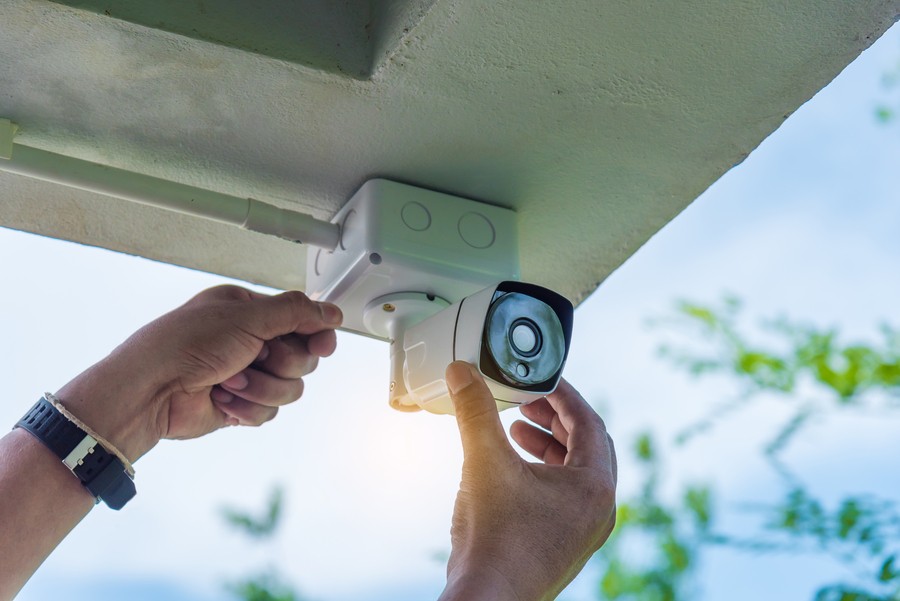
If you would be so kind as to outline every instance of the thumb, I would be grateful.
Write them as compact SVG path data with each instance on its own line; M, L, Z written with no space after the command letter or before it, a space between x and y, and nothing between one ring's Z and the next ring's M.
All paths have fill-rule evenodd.
M461 436L464 453L468 455L487 453L504 453L512 449L504 431L493 395L481 375L473 366L465 362L457 361L449 365L446 371L446 378L454 408Z
M294 333L304 335L313 334L326 329L334 329L340 325L342 318L339 308L332 304L315 302L299 291L289 291L273 296L258 295L246 308L246 317L253 333L264 339L271 339L278 336Z

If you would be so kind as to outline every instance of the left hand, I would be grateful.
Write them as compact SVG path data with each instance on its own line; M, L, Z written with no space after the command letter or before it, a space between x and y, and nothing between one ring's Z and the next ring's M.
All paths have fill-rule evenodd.
M335 328L341 324L341 311L332 304L314 302L298 291L269 296L234 286L220 286L200 293L184 305L148 324L115 349L108 357L67 384L57 395L70 410L134 461L163 438L194 438L228 425L259 425L273 418L280 407L302 396L303 377L315 369L319 358L333 354L336 344Z

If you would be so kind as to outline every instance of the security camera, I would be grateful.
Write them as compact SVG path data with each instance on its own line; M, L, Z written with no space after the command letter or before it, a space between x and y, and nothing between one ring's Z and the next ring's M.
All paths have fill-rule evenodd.
M383 179L373 179L365 183L331 220L340 230L340 240L336 248L307 254L307 292L313 300L333 302L344 311L343 329L389 342L391 362L389 404L397 410L453 414L453 408L444 377L447 365L458 359L472 363L482 372L500 408L523 404L553 392L559 380L571 341L573 307L565 297L541 287L520 282L517 216L511 209Z
M528 403L553 392L559 382L571 343L574 309L567 299L555 292L536 285L513 281L504 281L475 293L396 333L394 344L403 344L394 354L396 359L403 357L402 384L392 381L392 405L399 409L415 410L420 408L433 413L453 414L453 407L445 379L445 369L452 361L463 360L473 364L483 375L500 409Z

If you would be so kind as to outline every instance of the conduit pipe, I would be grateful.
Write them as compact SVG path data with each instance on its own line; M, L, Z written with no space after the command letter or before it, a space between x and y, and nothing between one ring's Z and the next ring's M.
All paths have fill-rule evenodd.
M341 231L338 225L316 219L308 215L283 209L257 200L232 196L29 147L13 142L18 127L6 119L0 119L0 170L99 194L237 226L252 231L331 250L337 247Z

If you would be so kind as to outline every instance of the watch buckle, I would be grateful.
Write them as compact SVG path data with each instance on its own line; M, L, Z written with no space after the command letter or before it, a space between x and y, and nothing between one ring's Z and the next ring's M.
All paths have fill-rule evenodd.
M96 439L89 435L85 435L81 442L63 459L63 462L69 469L74 471L78 466L82 465L85 457L94 452L94 449L98 443Z

